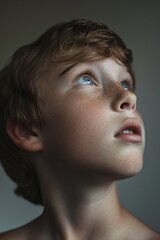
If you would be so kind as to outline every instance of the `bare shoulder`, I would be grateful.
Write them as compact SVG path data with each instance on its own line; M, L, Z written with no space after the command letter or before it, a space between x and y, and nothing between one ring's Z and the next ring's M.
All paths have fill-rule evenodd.
M145 226L142 233L144 237L142 238L145 240L160 240L160 233L157 232L150 228L151 227Z
M141 234L142 236L142 240L160 240L160 233L157 232L150 228L151 227L145 226L142 230Z
M133 235L133 240L160 240L160 233L157 232L151 228L147 225L145 224L140 220L129 213L126 214L129 215L128 219L130 219L130 225L129 223L130 229L130 233L132 237Z
M15 229L17 230L13 230L5 232L0 234L0 240L26 240L27 238L26 239L24 231L20 229Z
M137 233L139 229L139 234L140 232L143 238L141 239L148 240L160 240L160 233L157 232L148 226L141 222L142 223L139 223L141 221L139 220L136 221L140 224L138 225L140 226L137 226Z
M34 220L29 223L26 224L18 228L2 233L0 233L0 240L30 240L30 234L34 232L39 232L37 231L36 230L38 226L40 221L39 219L41 218L38 218ZM36 240L36 237L35 238Z

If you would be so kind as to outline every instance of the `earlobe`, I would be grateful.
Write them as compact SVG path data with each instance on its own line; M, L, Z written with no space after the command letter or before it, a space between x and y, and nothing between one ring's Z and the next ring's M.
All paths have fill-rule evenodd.
M6 126L6 131L8 135L14 144L18 147L24 150L32 152L41 151L42 151L43 147L42 139L38 130L34 129L34 131L29 130L20 124L14 121L10 120L8 120Z

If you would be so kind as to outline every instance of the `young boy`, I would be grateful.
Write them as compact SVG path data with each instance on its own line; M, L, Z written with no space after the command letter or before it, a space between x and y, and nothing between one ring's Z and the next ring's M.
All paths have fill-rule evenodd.
M136 175L142 168L144 145L144 127L142 119L136 110L136 96L134 92L134 78L131 70L132 54L119 37L104 24L80 19L57 24L51 28L36 41L19 49L14 55L10 63L0 72L0 156L2 164L8 174L17 184L17 194L36 204L41 204L45 207L43 213L39 218L24 226L0 235L0 240L116 240L153 240L160 239L160 235L141 222L120 206L117 196L115 181Z

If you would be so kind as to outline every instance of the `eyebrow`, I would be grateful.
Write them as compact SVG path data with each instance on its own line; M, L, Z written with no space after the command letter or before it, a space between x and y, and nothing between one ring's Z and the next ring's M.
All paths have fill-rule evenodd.
M76 63L75 63L73 64L62 71L58 76L58 78L61 77L68 72L74 67L80 64Z

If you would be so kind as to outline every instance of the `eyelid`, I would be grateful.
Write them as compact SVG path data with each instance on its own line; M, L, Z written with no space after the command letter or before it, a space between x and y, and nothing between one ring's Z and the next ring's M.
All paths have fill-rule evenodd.
M134 92L134 85L132 80L130 79L126 79L122 81L121 80L120 84L123 83L124 83L128 84L129 88L128 91Z
M87 76L90 77L97 87L97 84L98 86L96 79L95 81L96 78L95 73L93 71L89 69L90 70L85 70L76 76L76 78L72 81L75 82L81 77Z

